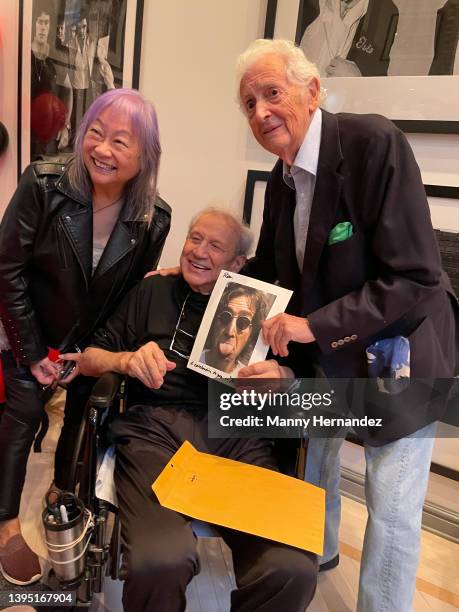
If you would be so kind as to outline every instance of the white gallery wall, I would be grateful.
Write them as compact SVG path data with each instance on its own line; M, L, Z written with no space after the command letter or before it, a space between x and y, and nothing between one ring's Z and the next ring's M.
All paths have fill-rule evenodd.
M237 104L234 71L235 59L253 39L263 35L266 0L234 0L227 2L212 0L197 0L189 3L179 0L152 2L145 2L140 83L140 90L155 103L159 116L163 151L160 184L161 196L173 206L173 240L168 240L161 265L176 264L189 220L193 214L205 206L222 203L238 211L242 210L247 168L270 168L275 158L261 150L256 143L251 146L247 126Z
M263 151L253 138L236 102L236 86L233 75L235 59L253 39L263 35L267 0L192 0L145 0L140 75L140 90L156 104L159 117L163 152L159 183L161 194L173 207L172 232L167 242L161 262L163 266L176 265L189 220L202 207L214 204L226 205L242 214L247 169L269 170L274 162L273 156ZM17 69L19 0L0 0L0 120L7 125L11 142L7 153L0 158L0 216L8 203L16 184ZM408 136L421 169L425 183L459 186L459 135L441 135L418 134ZM430 199L434 225L442 229L459 231L459 200ZM294 38L299 0L279 0L275 36ZM437 452L436 460L457 469L459 464L450 442L446 441ZM448 91L438 91L438 103L440 107ZM256 197L261 203L263 187L260 183L256 190ZM398 95L395 89L390 95Z

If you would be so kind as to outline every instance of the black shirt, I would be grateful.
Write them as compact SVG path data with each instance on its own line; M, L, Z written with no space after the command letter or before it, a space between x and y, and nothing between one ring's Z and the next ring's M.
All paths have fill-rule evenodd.
M112 352L127 351L134 351L150 341L156 342L163 351L167 359L176 363L176 368L168 372L160 389L149 389L136 379L131 379L129 389L129 403L156 405L165 405L207 407L207 377L195 372L186 367L196 335L210 296L195 293L181 277L163 277L158 275L143 280L129 293L115 313L96 334L92 345Z

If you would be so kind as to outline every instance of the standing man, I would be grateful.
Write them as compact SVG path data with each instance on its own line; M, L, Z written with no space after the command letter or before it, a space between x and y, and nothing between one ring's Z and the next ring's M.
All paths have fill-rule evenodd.
M72 69L73 106L72 121L72 129L74 134L84 114L93 101L102 91L95 84L101 75L107 89L115 89L113 74L109 63L98 51L98 41L88 30L88 10L84 5L80 11L76 26L76 35L70 39L68 44L69 56L69 63Z
M68 144L68 131L70 118L72 110L72 94L70 82L66 71L66 79L62 77L60 69L56 65L51 55L49 36L51 20L48 4L44 2L35 2L33 8L34 35L31 45L31 160L35 159L40 155L54 155Z
M455 334L451 287L442 270L420 173L405 136L388 120L378 115L333 114L320 110L320 80L318 70L291 41L257 40L238 58L239 100L254 135L262 147L279 157L267 183L262 227L255 257L249 263L245 272L268 281L276 281L294 292L288 311L263 323L265 336L275 354L287 358L297 377L308 375L310 364L330 378L367 378L366 348L379 340L405 337L410 345L412 378L447 378L453 375ZM419 406L407 405L399 413L388 415L380 429L359 431L364 440L367 466L366 497L369 514L362 556L358 602L358 612L406 612L411 610L418 560L422 508L426 490L436 421L442 416L442 406L430 404ZM323 570L338 564L339 496L339 449L343 438L311 439L305 478L327 489L327 520ZM253 366L240 370L239 377L250 376ZM364 405L365 414L373 407Z

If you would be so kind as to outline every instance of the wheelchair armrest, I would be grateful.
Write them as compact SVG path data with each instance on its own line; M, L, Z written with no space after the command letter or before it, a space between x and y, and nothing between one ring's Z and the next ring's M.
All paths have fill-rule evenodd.
M93 388L89 401L91 406L95 408L104 408L112 406L118 394L123 377L123 375L112 372L107 372L98 379Z

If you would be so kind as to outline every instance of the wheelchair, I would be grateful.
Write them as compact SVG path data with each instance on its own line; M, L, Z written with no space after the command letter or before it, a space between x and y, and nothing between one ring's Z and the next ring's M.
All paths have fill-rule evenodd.
M88 401L76 441L69 477L69 489L82 503L91 516L92 526L88 536L83 572L72 581L63 581L55 577L51 580L59 589L75 591L77 596L76 608L89 607L95 594L103 592L105 576L118 580L121 556L121 526L117 508L112 503L99 499L96 495L96 486L99 469L106 450L110 444L107 440L107 430L112 418L126 410L134 403L128 399L128 381L118 374L110 372L105 374L96 382ZM275 445L280 471L303 479L304 475L306 455L306 443L303 439L298 446L298 440L278 439ZM216 535L211 525L193 520L193 529L198 536L211 537Z
M109 576L116 581L118 577L120 558L120 524L117 508L109 502L97 498L96 493L97 475L107 447L106 436L107 427L112 418L126 409L125 390L126 386L122 376L111 372L104 375L96 382L85 408L84 416L77 435L73 457L69 470L69 480L68 493L73 494L84 506L86 516L90 517L90 525L86 535L83 571L72 580L63 580L53 569L48 579L49 587L76 592L76 608L89 607L95 594L103 591L104 577ZM53 558L49 542L47 542L50 555Z

